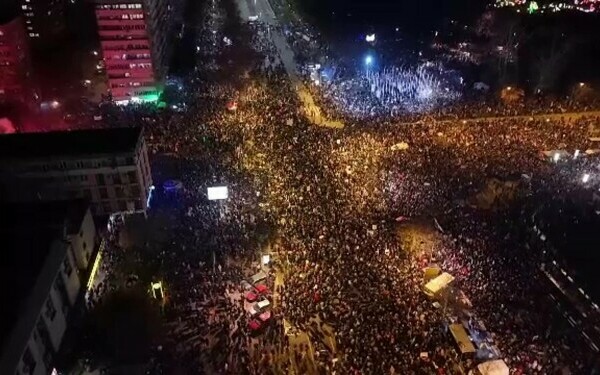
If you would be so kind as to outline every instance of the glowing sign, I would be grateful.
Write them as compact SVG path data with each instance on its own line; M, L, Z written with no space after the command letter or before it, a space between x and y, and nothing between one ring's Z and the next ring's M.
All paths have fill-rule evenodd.
M227 186L218 186L216 187L210 187L207 189L208 199L211 200L223 200L228 198L228 190Z
M590 174L586 173L585 173L582 178L582 182L585 183L587 183L588 182L590 178Z

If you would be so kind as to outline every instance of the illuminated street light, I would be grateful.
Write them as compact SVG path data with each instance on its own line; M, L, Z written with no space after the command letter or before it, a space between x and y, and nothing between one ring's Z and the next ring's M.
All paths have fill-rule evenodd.
M264 254L266 255L262 255L262 264L264 265L268 265L270 262L270 255L268 254Z
M585 173L582 178L582 182L585 183L587 183L589 181L590 177L591 176L587 173Z
M151 283L151 287L153 295L154 298L157 299L162 300L164 296L163 291L162 283L160 281L158 282L153 282Z
M374 42L376 38L375 34L367 34L365 38L366 42L374 43L372 42Z
M370 55L368 55L366 56L364 61L367 66L369 66L373 64L373 57Z
M585 85L585 83L584 82L580 82L579 85L579 87L584 87Z
M577 149L574 154L573 159L575 159L579 156L580 152L581 151Z
M553 158L554 162L558 162L559 158L560 160L560 155L557 151L555 154L554 152Z

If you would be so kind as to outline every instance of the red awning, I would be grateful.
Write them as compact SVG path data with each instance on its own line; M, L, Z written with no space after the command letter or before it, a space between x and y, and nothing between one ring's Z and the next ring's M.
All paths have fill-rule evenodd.
M252 292L247 292L249 293L246 293L245 297L249 302L253 302L257 300L258 296L258 295Z
M261 323L260 322L256 320L253 320L248 323L248 328L251 330L255 331L261 328Z
M271 317L271 312L269 311L267 311L259 315L259 319L264 322L270 319Z
M260 284L255 287L255 289L261 294L265 294L269 291L267 286L263 284Z

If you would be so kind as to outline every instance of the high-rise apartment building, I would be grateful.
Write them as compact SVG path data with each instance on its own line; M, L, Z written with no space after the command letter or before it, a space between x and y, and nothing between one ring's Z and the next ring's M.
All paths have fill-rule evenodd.
M174 11L170 0L98 0L96 4L96 16L100 41L108 84L108 89L116 103L125 103L131 101L152 101L157 99L167 73L168 63L172 49L172 44L168 40L173 30Z
M97 251L98 241L96 229L88 206L83 200L42 202L0 205L0 236L2 240L2 261L0 265L0 281L4 300L0 325L0 374L46 375L51 373L58 353L64 340L67 329L74 316L80 315L83 290L91 273L88 266L93 252Z
M27 102L32 99L33 93L31 89L30 74L31 67L29 53L29 48L23 20L17 12L0 6L0 100Z
M24 18L27 34L31 42L32 47L39 50L49 49L54 47L57 43L64 39L67 34L66 15L67 0L18 0L21 8L21 12Z

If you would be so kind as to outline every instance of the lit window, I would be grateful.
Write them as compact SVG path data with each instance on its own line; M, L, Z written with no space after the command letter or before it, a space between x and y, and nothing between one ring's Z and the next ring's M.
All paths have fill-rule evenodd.
M22 9L24 10L28 10L28 6L26 5L22 5Z

